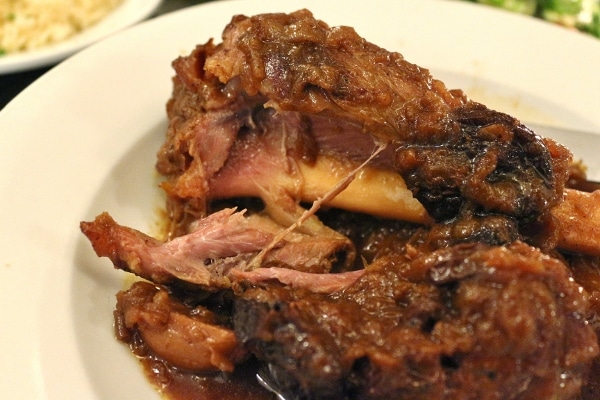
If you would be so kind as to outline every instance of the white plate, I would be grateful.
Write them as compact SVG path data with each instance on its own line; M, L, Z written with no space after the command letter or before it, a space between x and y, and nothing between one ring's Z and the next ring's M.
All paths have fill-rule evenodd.
M142 23L86 49L56 67L25 90L0 113L0 349L0 398L23 399L158 399L127 349L113 338L112 317L115 293L123 287L123 274L113 270L107 259L97 259L77 225L106 209L120 222L149 232L160 200L154 183L153 160L165 130L165 103L171 91L171 60L212 36L218 38L233 14L296 10L297 2L277 0L234 0L195 7ZM367 7L351 7L343 0L309 0L301 3L331 25L353 25L361 35L382 46L402 52L407 59L428 68L451 87L461 87L492 106L525 119L600 132L600 114L597 101L600 90L600 41L529 18L463 2L370 0ZM597 158L600 136L569 138L571 148L591 164L592 177L600 178Z
M111 34L147 18L160 4L162 0L125 0L118 7L96 24L64 41L26 52L9 54L0 57L0 74L23 71L56 63L64 59L85 47Z

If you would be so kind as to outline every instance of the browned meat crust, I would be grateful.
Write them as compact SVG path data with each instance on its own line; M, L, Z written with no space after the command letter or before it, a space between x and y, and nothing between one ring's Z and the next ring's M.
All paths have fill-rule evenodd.
M117 331L121 340L134 343L128 336L137 335L154 354L178 368L186 370L217 371L233 371L235 364L245 357L245 352L239 345L233 331L225 326L226 321L202 306L193 307L187 306L173 299L167 290L146 282L135 282L130 289L119 293L117 297Z
M269 100L268 106L278 109L313 114L323 113L333 117L352 121L368 132L388 140L405 139L414 134L421 135L431 129L435 131L450 110L466 102L462 93L448 91L441 82L432 78L427 70L408 62L398 53L390 52L364 40L350 27L331 27L315 19L309 11L303 10L290 14L265 14L252 17L236 16L223 33L223 43L215 53L205 61L205 70L216 76L224 83L238 76L245 92L251 95L263 95Z
M302 198L294 189L294 159L312 160L321 153L350 154L365 161L378 141L389 143L390 151L380 158L380 165L401 174L410 190L436 221L449 224L467 220L476 231L473 237L500 245L518 238L545 244L556 234L548 212L550 208L560 202L568 172L570 153L560 145L541 138L513 118L468 100L461 92L449 90L426 70L406 61L400 54L386 51L359 37L353 29L345 27L331 28L304 10L289 14L272 14L234 18L223 34L223 43L199 46L192 54L175 61L174 93L168 107L170 123L167 139L158 155L158 170L170 178L165 185L170 199L169 203L175 234L182 233L187 220L207 212L207 201L218 196L219 169L236 164L235 142L252 135L268 137L274 128L278 135L288 131L284 153L279 155L280 167L271 166L270 171L284 171L289 181L279 184L281 194L249 188L242 194L279 199L289 195L297 201ZM273 178L236 168L238 180L256 181L261 188L272 186ZM331 131L339 133L335 149L324 148L323 134L331 137ZM371 144L349 151L358 136L370 138ZM252 152L248 144L243 148L248 163L257 163ZM540 240L534 232L547 232ZM282 120L286 123L271 124L271 120ZM487 216L491 214L496 215L490 223ZM498 214L504 221L498 224Z
M116 223L106 214L80 225L99 256L107 256L118 267L169 287L138 285L119 295L118 324L125 334L139 335L152 351L178 369L229 371L249 351L268 369L267 377L291 399L445 399L576 398L598 349L597 337L585 318L598 319L589 309L586 294L573 282L555 247L599 255L598 235L586 242L564 233L564 221L575 196L564 196L571 155L563 146L540 137L512 117L473 102L431 77L428 71L360 38L352 28L327 26L304 9L294 13L234 17L223 33L223 42L200 45L190 55L174 60L173 94L167 106L169 125L166 139L158 154L157 169L166 179L162 185L168 195L169 240L164 243ZM302 205L323 198L332 181L350 185L358 170L380 178L372 187L362 181L356 194L387 181L377 198L348 195L339 203L322 203L350 211L323 210L322 214L306 214ZM170 290L179 286L202 296L212 293L234 295L213 309L235 305L224 320L196 318L196 307ZM587 196L582 215L594 217L595 194ZM391 190L395 201L364 206L365 199L383 199ZM377 213L379 207L402 208L402 213ZM209 346L197 333L212 332ZM228 207L250 208L247 215Z
M410 261L400 257L382 258L367 268L364 276L342 293L326 296L298 291L276 285L242 288L236 300L234 326L239 339L253 352L267 363L275 385L285 392L288 399L514 399L576 398L587 375L589 363L598 353L598 345L592 328L586 322L587 307L577 285L570 280L568 270L563 264L518 241L507 247L489 247L482 245L463 245L434 252Z

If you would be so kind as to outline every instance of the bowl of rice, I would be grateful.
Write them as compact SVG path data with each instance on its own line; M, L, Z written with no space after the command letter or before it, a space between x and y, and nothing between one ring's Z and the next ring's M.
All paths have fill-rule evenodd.
M160 0L0 0L0 73L14 72L47 65L57 62L90 44L114 32L147 18L160 5Z

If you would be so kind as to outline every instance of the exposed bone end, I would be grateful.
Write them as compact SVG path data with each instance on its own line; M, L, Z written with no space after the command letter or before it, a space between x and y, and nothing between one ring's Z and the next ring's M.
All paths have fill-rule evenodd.
M430 224L432 221L424 207L413 196L400 175L391 171L387 171L366 166L357 175L347 188L325 204L329 206L372 215L422 224ZM355 166L329 156L319 156L314 164L299 162L299 170L302 177L303 185L301 192L304 200L313 200L320 197L348 175Z
M552 215L559 221L561 233L558 246L563 250L597 256L600 256L600 190L590 193L569 189L565 189L565 200L552 210Z

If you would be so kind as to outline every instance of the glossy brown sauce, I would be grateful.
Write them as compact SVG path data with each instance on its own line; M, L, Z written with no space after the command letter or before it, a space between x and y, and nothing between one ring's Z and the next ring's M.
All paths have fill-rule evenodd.
M152 356L141 356L140 360L145 374L150 382L165 399L174 400L270 400L274 398L272 394L257 383L256 376L257 366L252 362L247 362L236 367L235 373L227 373L201 374L178 370L170 366L163 361Z
M117 330L117 337L131 348L132 353L137 356L147 379L166 400L272 400L276 397L258 384L256 376L259 367L253 359L237 366L235 372L202 374L179 370L153 354L140 337L137 332L127 332L119 331L119 327L123 328L122 321L115 312L115 326ZM573 278L583 286L589 294L589 298L593 312L590 322L596 331L600 333L600 259L595 257L570 256L566 255L567 260L573 272ZM600 392L600 359L596 359L592 366L587 383L582 389L579 400L595 400Z
M271 394L256 382L256 366L249 363L238 366L235 372L230 374L220 373L208 375L203 375L180 371L170 368L163 363L152 359L143 359L142 364L147 377L150 381L167 399L174 400L219 400L223 399L234 400L269 400L273 398Z
M273 400L273 395L258 383L256 376L259 367L257 362L251 358L236 365L235 371L231 373L222 372L206 373L199 373L183 370L175 367L154 353L141 337L139 331L128 329L125 325L124 317L118 306L114 313L114 323L115 335L118 340L127 345L139 361L147 379L164 398L170 400Z
M161 395L167 400L272 400L276 397L260 385L255 377L259 367L256 362L248 361L237 366L233 373L222 373L202 374L179 370L151 353L151 352L136 333L128 337L124 337L122 333L116 332L119 339L129 345L132 351L139 359L146 377ZM585 288L588 293L593 312L593 318L590 322L594 327L596 332L600 334L600 258L575 256L565 256L573 272L573 278ZM587 384L582 388L579 400L590 400L597 399L600 392L600 359L596 359L592 366ZM582 188L582 185L598 185L577 177L573 173L569 186ZM395 233L402 237L407 236L408 232ZM351 236L356 236L357 232L343 232ZM121 323L117 317L115 322L117 329ZM369 243L371 247L377 244L377 239ZM362 224L359 232L365 230ZM389 240L390 231L385 235ZM335 220L341 220L337 214ZM355 240L361 242L360 238Z

